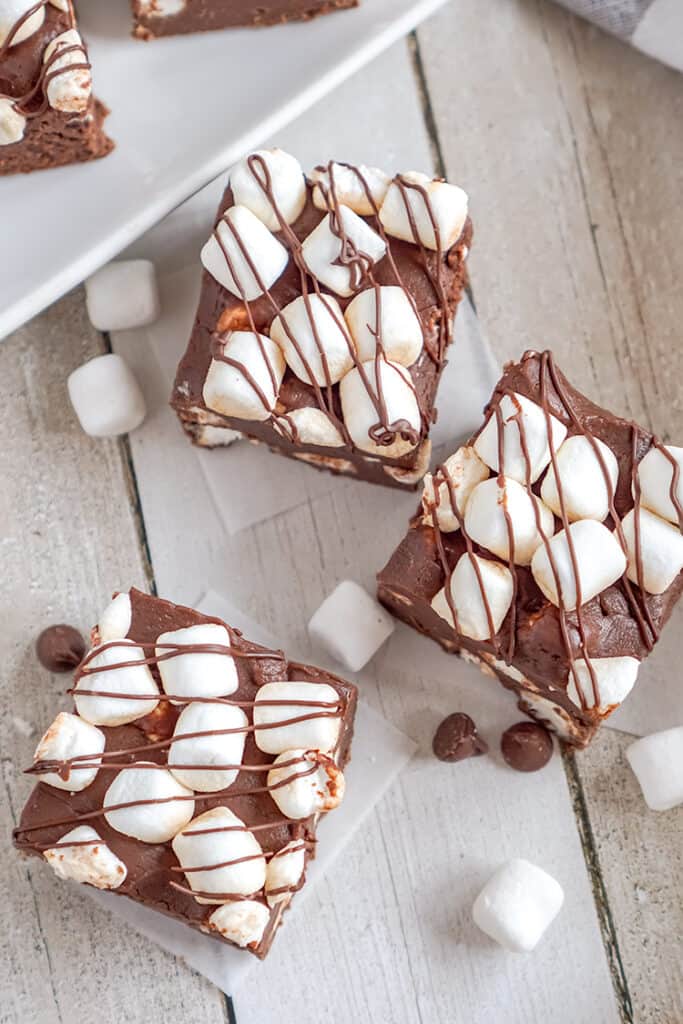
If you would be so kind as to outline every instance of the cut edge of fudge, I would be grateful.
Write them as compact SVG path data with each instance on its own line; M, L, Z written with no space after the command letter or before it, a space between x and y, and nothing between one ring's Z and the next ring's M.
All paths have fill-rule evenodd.
M116 595L91 633L92 649L83 657L73 680L74 712L59 714L41 740L30 773L40 779L27 800L13 839L23 854L45 857L58 875L108 889L264 958L293 895L305 884L307 864L315 855L317 821L343 799L343 769L349 761L357 696L357 687L326 671L287 660L285 654L250 642L237 630L220 620L133 589ZM206 840L188 840L194 821L212 811L205 835L223 833L215 853L181 849ZM121 773L145 762L156 765L134 772L143 782ZM189 714L175 739L176 754L171 744L181 716ZM146 813L140 824L140 807L156 807L156 817ZM215 745L217 712L221 715L219 750ZM188 629L194 632L160 640L161 635ZM228 661L209 665L205 659L216 654ZM201 903L192 892L213 897L213 903ZM295 682L300 684L292 698L288 684ZM125 681L117 682L117 672L126 671ZM178 747L178 734L190 737ZM283 766L270 775L275 760ZM121 820L132 813L135 822Z
M269 27L294 21L304 21L337 11L358 6L359 0L273 0L269 3L257 5L249 0L188 0L184 3L177 0L132 0L134 26L133 35L139 39L150 40L171 35L243 27Z
M519 363L507 365L485 412L484 426L425 481L422 502L408 532L378 576L378 597L396 616L494 677L518 696L521 709L551 727L565 741L580 748L588 744L602 721L618 707L635 683L640 663L652 650L683 589L683 487L681 483L682 449L664 445L642 427L598 407L569 384L548 352L526 352ZM499 478L502 455L504 482Z
M106 155L113 149L113 142L104 134L103 123L109 110L93 96L91 69L86 46L79 33L72 0L43 0L18 18L0 45L0 175L23 173L97 159Z
M295 158L275 148L254 152L233 168L211 235L202 251L203 275L198 309L188 346L178 368L171 401L190 440L207 447L233 441L235 432L274 451L324 469L378 484L414 490L428 468L431 455L430 429L436 416L436 393L452 339L452 321L467 280L466 261L472 237L466 194L455 185L414 172L390 176L375 168L332 162L305 174Z

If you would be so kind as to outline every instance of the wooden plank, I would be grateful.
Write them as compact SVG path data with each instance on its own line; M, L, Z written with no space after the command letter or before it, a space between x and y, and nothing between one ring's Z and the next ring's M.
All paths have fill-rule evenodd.
M3 571L0 575L0 605L4 611L0 641L0 742L2 762L0 858L4 867L0 881L0 895L6 922L0 941L1 1020L31 1024L58 1024L95 1017L100 1024L118 1024L122 1022L225 1021L225 1001L209 984L127 929L123 933L117 921L99 908L77 887L58 882L47 865L22 859L12 850L10 833L33 783L21 774L21 767L30 764L37 739L59 710L68 706L65 677L48 675L38 664L32 648L36 635L45 625L66 620L86 632L116 586L148 583L124 446L116 441L92 441L80 431L66 397L65 378L72 369L104 350L103 339L88 326L81 292L70 295L5 342L0 350L0 369L5 399L0 406L0 459Z

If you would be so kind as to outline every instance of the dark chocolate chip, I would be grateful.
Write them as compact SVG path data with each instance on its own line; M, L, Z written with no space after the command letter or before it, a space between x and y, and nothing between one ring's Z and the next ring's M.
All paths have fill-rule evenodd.
M553 740L548 730L538 723L527 721L514 724L504 732L501 738L501 752L507 764L516 771L527 772L537 771L542 768L550 761L553 751Z
M457 762L473 756L478 756L488 751L488 746L478 735L475 723L466 713L455 713L450 715L441 722L434 736L433 743L433 752L438 759L447 762Z
M39 636L36 642L36 653L39 661L45 668L52 672L66 672L76 667L82 659L86 650L86 644L80 632L72 626L65 624L58 624L46 628Z

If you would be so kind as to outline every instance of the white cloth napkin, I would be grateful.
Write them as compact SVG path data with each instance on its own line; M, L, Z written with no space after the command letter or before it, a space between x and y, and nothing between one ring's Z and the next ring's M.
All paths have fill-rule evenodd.
M683 70L683 0L557 0L566 8L591 20L604 29L618 36L649 55L679 70Z

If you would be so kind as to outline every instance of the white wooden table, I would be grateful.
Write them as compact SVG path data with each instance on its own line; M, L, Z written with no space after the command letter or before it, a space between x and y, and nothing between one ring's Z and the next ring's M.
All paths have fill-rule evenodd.
M558 766L544 824L576 846L574 883L589 894L583 911L602 936L590 994L582 983L582 933L570 936L572 954L551 973L534 977L531 994L511 978L506 1004L487 1011L485 995L491 974L468 972L468 946L458 941L453 919L463 913L429 883L445 847L478 847L478 834L458 835L458 807L450 805L453 768L437 764L428 752L434 723L449 707L449 694L423 678L397 688L378 661L363 696L421 745L418 756L347 847L339 870L319 884L279 938L287 952L268 965L267 983L247 987L231 1004L207 982L118 923L72 888L57 884L45 866L13 855L8 834L31 785L19 769L29 762L39 731L66 702L63 678L45 679L31 648L38 629L54 620L87 627L114 588L138 584L187 601L229 572L231 597L273 632L305 642L303 624L336 579L344 576L360 513L327 500L314 515L300 508L229 539L209 508L191 511L192 479L178 479L178 505L172 516L154 494L164 467L126 441L93 442L81 434L66 399L65 378L72 369L110 344L87 323L81 291L77 290L0 346L0 437L3 629L0 637L2 776L0 999L1 1024L47 1024L96 1019L98 1024L237 1021L241 1024L366 1024L458 1024L470 1021L681 1024L681 815L648 813L622 754L631 737L605 729L590 750ZM477 225L471 271L480 320L501 362L530 347L551 346L576 383L598 400L674 441L683 437L680 198L683 181L683 79L539 0L457 0L277 138L308 164L333 155L387 165L434 167L468 188ZM510 842L526 822L513 820L501 803L497 825ZM301 535L318 533L306 566L291 557Z

